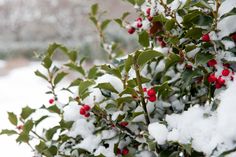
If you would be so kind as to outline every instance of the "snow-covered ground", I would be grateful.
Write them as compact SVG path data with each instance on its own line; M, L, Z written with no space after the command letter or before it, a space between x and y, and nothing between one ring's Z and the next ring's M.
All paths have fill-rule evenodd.
M46 83L42 80L34 75L34 71L41 68L40 63L35 62L29 64L29 66L18 68L14 70L10 71L11 72L4 76L0 76L0 130L7 128L14 128L8 121L7 116L7 112L11 112L20 113L22 107L28 105L32 107L40 107L43 103L47 103L49 96L45 94L47 87ZM15 137L9 137L5 136L0 136L1 156L6 157L32 157L33 154L26 144L18 145L15 141ZM4 62L1 61L0 68L4 66Z

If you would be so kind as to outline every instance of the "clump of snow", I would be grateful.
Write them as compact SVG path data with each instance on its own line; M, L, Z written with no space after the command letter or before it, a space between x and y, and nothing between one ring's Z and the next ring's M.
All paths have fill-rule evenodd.
M68 103L70 104L64 108L64 115L63 113L64 117L64 120L67 121L75 121L81 118L82 116L80 114L80 110L81 106L79 106L77 102L70 102L72 103Z
M200 152L204 152L207 156L217 156L223 152L231 149L236 147L236 143L234 142L236 139L236 127L234 119L236 119L236 104L235 106L236 99L235 95L236 91L236 81L234 81L229 83L228 88L220 94L219 99L220 97L221 102L219 106L216 111L211 111L211 105L202 106L196 105L183 112L182 114L172 114L166 116L167 127L164 125L157 122L150 124L148 128L149 132L155 139L159 144L163 144L167 141L173 141L178 142L182 144L191 144L194 149Z
M140 153L135 156L137 157L155 157L156 155L148 151L144 151L140 152Z
M110 83L118 92L122 92L123 90L123 85L122 81L113 75L107 74L106 74L102 76L97 79L96 82L97 84L102 83Z
M231 10L236 6L236 1L234 0L227 0L223 1L219 9L219 16L221 16L227 13Z
M222 41L223 45L224 44L226 50L230 49L235 47L235 43L233 41L223 40Z
M157 122L153 123L152 123L148 126L148 130L150 134L150 135L154 137L158 144L164 144L166 141L168 133L168 130L164 124L161 124Z
M231 16L227 17L221 20L218 24L217 29L219 29L220 30L218 34L218 35L220 39L226 36L228 36L232 33L236 32L236 27L235 23L236 19L236 16Z
M81 148L86 150L92 153L94 149L96 149L99 145L99 144L101 141L101 137L99 134L98 136L94 135L88 135L87 137L78 144L75 146L73 147L76 148Z
M79 135L84 138L85 138L89 135L92 135L95 129L95 127L92 122L90 122L85 119L78 119L73 125L69 133L68 134L69 136L76 137L78 135Z

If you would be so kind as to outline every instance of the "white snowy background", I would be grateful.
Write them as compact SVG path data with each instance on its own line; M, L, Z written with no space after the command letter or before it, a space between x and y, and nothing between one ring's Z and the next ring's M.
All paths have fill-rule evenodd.
M31 63L27 66L18 68L11 71L5 76L0 76L0 130L6 128L14 128L8 121L7 112L11 112L20 113L22 107L28 105L32 107L40 107L43 103L47 103L49 98L46 94L44 94L47 88L46 84L39 78L37 78L34 74L35 69L40 69L40 63L34 62L36 63ZM24 144L18 145L15 141L16 136L10 137L4 136L0 136L1 156L4 157L16 157L14 156L23 157L32 157L33 154L28 146ZM3 67L5 62L1 62L1 65ZM1 66L0 68L1 71Z

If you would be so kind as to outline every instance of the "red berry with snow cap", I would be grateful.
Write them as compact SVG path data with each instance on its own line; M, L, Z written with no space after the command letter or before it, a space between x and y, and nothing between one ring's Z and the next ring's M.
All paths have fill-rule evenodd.
M210 37L209 34L206 34L202 35L202 41L205 42L209 42L210 41Z
M230 73L229 69L225 69L223 70L222 71L222 75L224 76L228 76Z
M212 59L208 61L207 65L211 67L214 67L217 63L218 62L214 59Z
M128 154L129 152L130 151L126 148L125 147L122 151L122 155L124 155L124 156Z
M49 102L51 104L55 103L54 102L54 99L50 99Z
M154 96L156 95L156 91L153 89L149 89L147 92L147 94L149 97Z
M135 28L134 27L130 27L128 30L129 35L130 34L133 34L135 32Z

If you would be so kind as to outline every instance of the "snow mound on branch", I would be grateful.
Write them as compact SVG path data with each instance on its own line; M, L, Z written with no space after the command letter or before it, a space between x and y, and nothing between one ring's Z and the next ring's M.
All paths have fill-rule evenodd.
M228 87L225 91L221 93L219 97L221 101L216 111L211 111L211 105L201 106L196 105L190 108L186 111L181 114L174 114L166 116L167 127L164 125L157 122L149 125L149 132L155 139L159 144L163 144L167 141L174 141L178 142L182 144L192 144L192 147L197 151L204 152L208 156L217 156L223 152L232 149L236 147L236 143L234 142L236 139L236 122L234 121L236 118L236 104L235 106L236 99L235 95L236 91L236 81L235 81L228 85Z
M164 144L166 141L168 133L168 130L165 125L161 124L160 125L157 121L156 123L153 123L148 126L148 130L150 134L150 135L154 137L158 144Z
M217 27L220 31L218 35L219 35L219 38L222 38L231 34L232 33L236 32L236 27L235 23L236 17L234 14L234 16L230 16L225 18L220 21L219 22L218 27ZM219 17L220 17L225 14L232 10L236 5L236 1L234 0L225 0L221 5L219 9Z

